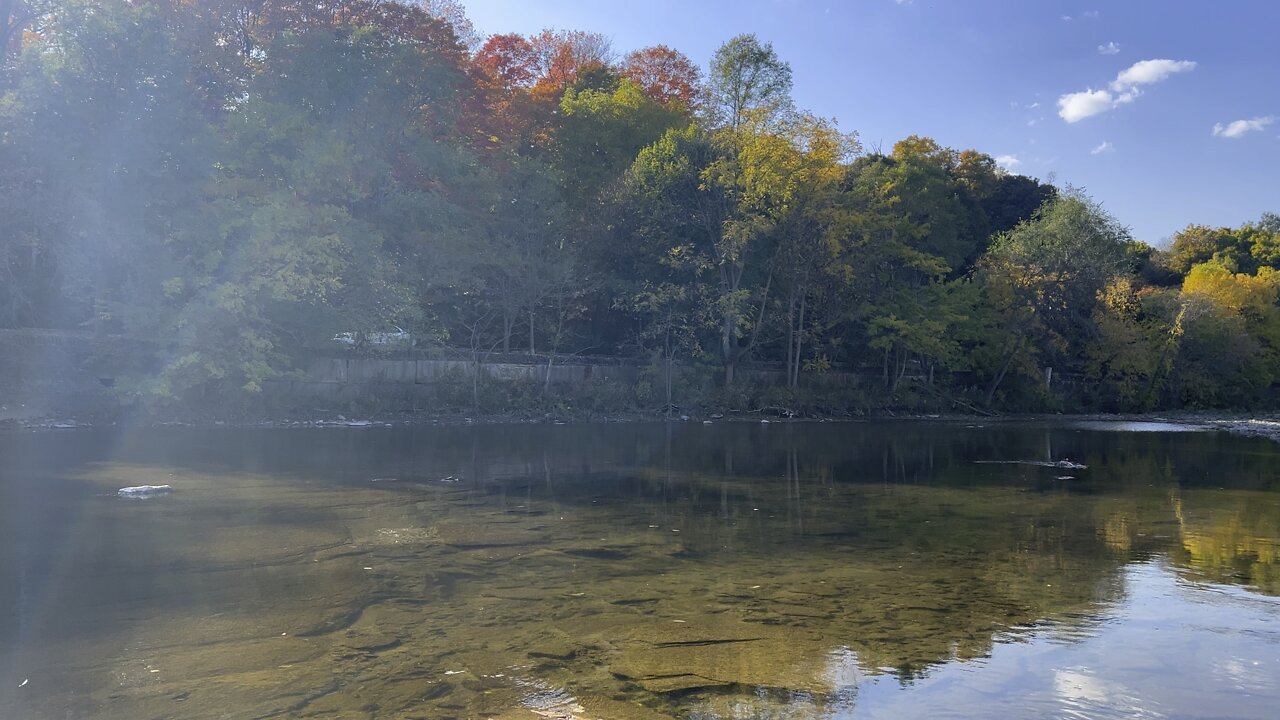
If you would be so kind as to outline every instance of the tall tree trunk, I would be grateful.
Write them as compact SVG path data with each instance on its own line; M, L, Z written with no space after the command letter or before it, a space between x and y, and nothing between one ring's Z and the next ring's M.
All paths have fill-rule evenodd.
M1025 333L1019 333L1012 349L1007 355L1000 369L989 387L985 401L985 406L990 407L994 399L994 395L1005 376L1013 361L1021 350L1025 342L1026 337Z
M744 347L738 348L730 347L730 353L726 365L726 386L731 385L734 378L736 365L741 359L753 350L758 340L760 329L763 325L772 284L773 270L770 268L760 301L759 309L754 320L749 340ZM733 287L735 292L739 284L741 270L735 278ZM736 310L734 317L736 321Z
M735 319L734 309L730 304L726 303L721 307L720 330L721 357L725 366L724 383L726 387L732 384L733 374L731 367L733 350L732 344ZM717 259L721 301L727 299L733 290L732 275L726 261L719 260L718 247L716 254Z
M803 332L807 303L807 293L803 293L801 297L798 322L796 331L795 354L792 373L791 386L793 390L798 388L798 380L800 372L802 352Z
M725 366L724 385L727 387L731 385L733 381L733 372L734 354L732 344L732 331L734 319L731 311L726 310L723 315L722 320L721 336L722 356Z
M668 353L665 359L665 406L667 418L670 419L673 410L672 395L673 357Z
M794 329L795 309L795 292L793 288L788 297L787 318L787 339L786 360L785 367L787 386L790 388L793 376L792 367L794 354L795 338L796 334Z
M895 391L900 385L901 381L904 377L908 367L910 359L910 353L904 350L902 353L902 357L897 376L895 379L894 384Z
M536 355L535 344L535 315L532 307L529 311L529 355Z

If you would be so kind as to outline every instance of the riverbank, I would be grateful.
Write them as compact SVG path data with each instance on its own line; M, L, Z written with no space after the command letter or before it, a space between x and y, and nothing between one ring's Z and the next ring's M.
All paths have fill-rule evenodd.
M836 415L795 414L782 408L765 408L760 410L693 414L650 412L467 413L395 412L350 415L334 411L320 410L305 415L295 414L280 417L228 418L188 416L180 418L135 414L95 414L76 416L48 415L0 418L0 431L48 431L127 426L131 427L272 428L343 427L358 428L441 425L551 424L670 422L683 423L785 423L943 422L985 424L1028 423L1099 423L1113 425L1117 431L1152 431L1164 426L1177 431L1218 431L1280 442L1280 413L1191 412L1110 414L1102 413L1016 413L985 415L958 413L915 413L884 410L862 414L847 413Z
M626 377L618 375L619 365L604 358L580 358L555 365L563 377L546 375L544 365L513 365L517 357L498 357L507 363L487 363L479 381L467 375L470 364L423 358L412 362L373 357L318 358L297 378L267 383L260 394L208 393L179 399L147 397L125 380L127 369L146 365L135 356L145 351L119 337L94 338L84 333L0 330L0 430L54 430L105 426L282 427L560 423L675 422L796 422L942 420L971 423L1050 422L1170 423L1184 429L1218 430L1280 441L1280 411L1188 411L1112 414L1088 412L1092 405L1065 397L1046 398L1040 412L987 412L977 406L974 392L949 395L909 377L893 392L886 391L876 378L829 372L808 377L799 389L787 388L768 372L745 373L731 389L718 384L711 367L682 367L675 373L669 395L654 367L628 365ZM1046 408L1084 412L1045 412ZM661 405L668 396L675 406Z

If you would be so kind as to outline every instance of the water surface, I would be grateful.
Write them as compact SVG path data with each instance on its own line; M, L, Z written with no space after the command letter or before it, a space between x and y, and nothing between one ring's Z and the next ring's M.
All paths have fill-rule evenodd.
M1280 452L1267 441L1211 433L1135 432L1085 425L846 424L729 423L276 430L84 430L0 435L0 718L637 718L1159 717L1272 718L1280 701ZM117 487L169 483L173 495L140 501L114 497Z

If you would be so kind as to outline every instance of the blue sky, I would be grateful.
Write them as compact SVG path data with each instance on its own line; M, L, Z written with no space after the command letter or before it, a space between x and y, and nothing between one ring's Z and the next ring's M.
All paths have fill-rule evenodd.
M480 33L533 33L545 27L594 30L611 37L618 52L664 43L685 53L704 67L720 43L738 33L755 32L793 66L797 106L838 120L843 130L856 131L865 147L888 149L907 134L924 134L956 149L974 148L1002 158L1014 171L1084 188L1145 241L1158 245L1186 224L1236 225L1280 206L1280 0L1155 1L1145 0L1032 1L1028 0L631 0L462 0Z

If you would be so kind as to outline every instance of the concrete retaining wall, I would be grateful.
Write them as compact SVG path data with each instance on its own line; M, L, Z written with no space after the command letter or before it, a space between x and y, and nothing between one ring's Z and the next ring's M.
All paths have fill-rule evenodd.
M356 383L430 384L448 378L470 377L476 367L473 363L459 360L383 359L354 358L318 358L306 368L304 382L339 384ZM565 363L552 365L550 375L551 384L569 384L597 380L621 382L637 382L641 369L631 366ZM547 378L547 366L504 363L483 363L481 367L486 376L500 380L525 380L541 382Z
M155 364L147 345L120 337L94 338L83 332L43 330L0 330L0 421L65 413L71 415L110 410L118 401L112 386L116 377L130 375ZM329 408L341 404L382 404L412 408L436 405L460 394L467 399L476 365L464 359L389 358L336 356L312 358L299 375L268 382L266 395L281 408L288 409L299 403ZM640 381L645 367L617 360L574 357L551 365L549 383L562 388L598 382L632 385ZM548 379L547 365L535 362L489 362L480 364L484 377L501 381L517 381L540 385ZM821 375L806 375L804 383L836 387L878 381L878 377L853 373L829 373ZM738 377L749 382L783 385L786 377L781 371L743 368ZM519 360L513 356L502 356L495 360Z

